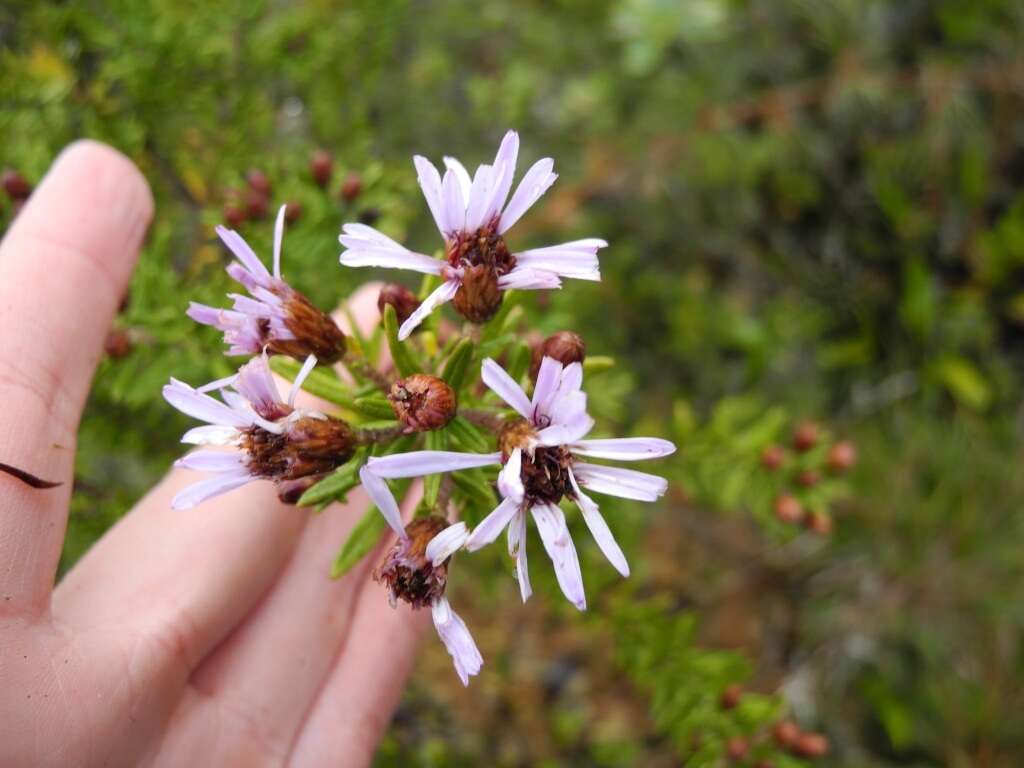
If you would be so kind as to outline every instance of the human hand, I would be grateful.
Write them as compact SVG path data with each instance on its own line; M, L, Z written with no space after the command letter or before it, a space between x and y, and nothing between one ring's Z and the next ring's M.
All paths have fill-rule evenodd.
M79 141L62 154L0 243L0 396L7 409L0 440L0 460L62 485L48 490L35 489L0 473L0 766L187 765L367 765L399 697L430 612L391 607L368 573L391 538L340 581L328 579L331 558L369 502L360 488L350 493L348 503L316 517L279 502L270 483L253 483L192 510L172 512L169 500L198 475L175 469L96 544L55 589L53 584L67 521L77 427L110 322L122 298L154 207L146 181L128 159L100 144ZM374 298L363 292L351 305L358 322L376 322Z

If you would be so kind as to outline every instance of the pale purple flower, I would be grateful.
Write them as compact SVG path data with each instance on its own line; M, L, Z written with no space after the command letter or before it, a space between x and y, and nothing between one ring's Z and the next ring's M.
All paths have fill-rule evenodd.
M374 578L387 586L392 606L402 599L416 609L429 606L437 632L452 658L455 669L464 685L468 685L469 677L478 674L483 664L483 660L464 622L452 609L446 596L448 562L454 553L463 547L469 532L463 522L447 525L442 517L415 518L407 527L398 526L399 539L381 564L374 572ZM373 483L373 478L364 474L364 482ZM385 489L386 496L393 502L390 492Z
M512 253L505 244L504 235L556 180L552 158L540 159L529 169L510 198L520 142L516 132L508 130L491 165L480 165L472 177L461 163L453 157L444 157L446 169L443 179L434 165L422 156L413 157L421 189L446 246L443 261L412 251L366 224L345 224L339 240L346 249L340 259L343 265L354 267L371 266L404 269L440 276L444 281L400 327L399 338L404 339L438 306L452 300L460 314L474 322L484 322L499 309L504 291L514 289L548 289L561 287L560 277L599 281L598 250L608 245L604 240L592 238Z
M223 332L229 355L257 355L265 350L302 359L312 353L325 363L338 362L345 350L345 337L331 318L313 306L306 297L291 287L281 276L281 250L286 206L281 206L275 222L273 256L273 272L269 271L242 237L233 230L218 225L215 231L237 260L227 267L228 274L245 288L250 295L228 294L233 301L233 309L217 308L191 301L187 315L199 323L214 327Z
M595 424L586 411L586 396L582 389L582 364L564 365L546 356L541 365L532 399L494 360L485 360L481 369L484 382L522 417L508 424L498 437L500 451L486 455L439 451L422 451L370 459L363 471L364 485L393 528L401 528L397 505L383 479L410 477L504 463L496 481L503 500L471 533L464 546L471 552L493 541L506 528L510 555L514 557L523 601L532 594L527 569L525 540L527 516L532 516L547 552L554 565L559 585L568 599L582 611L586 604L578 557L559 503L564 496L575 502L602 552L623 576L630 574L626 559L594 501L582 489L636 500L655 501L667 490L667 482L661 477L636 471L581 461L580 457L629 461L659 458L674 453L675 445L659 438L584 439Z
M353 449L352 430L346 423L318 412L294 407L295 398L308 374L317 363L316 357L310 356L296 378L286 401L281 398L264 355L248 362L233 376L196 388L172 378L163 389L163 396L175 408L208 424L186 431L181 442L199 445L233 446L242 450L230 451L198 450L174 462L176 466L213 473L213 477L197 482L177 494L171 502L174 509L186 509L257 479L288 481L329 471L350 457ZM303 451L302 447L308 439L314 441L317 451ZM207 393L220 389L222 401ZM330 445L330 452L324 452L323 445Z

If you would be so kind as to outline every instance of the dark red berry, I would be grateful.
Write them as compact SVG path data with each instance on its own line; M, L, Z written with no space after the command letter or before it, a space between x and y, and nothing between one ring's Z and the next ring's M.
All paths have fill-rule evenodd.
M132 342L128 332L121 329L114 329L108 333L104 347L106 354L113 359L120 359L126 357L132 350Z
M301 203L295 201L286 203L285 218L288 223L293 223L301 217L303 211Z
M829 740L822 734L810 732L800 733L794 742L791 748L794 753L803 757L810 758L817 758L825 756L829 750Z
M817 485L820 480L821 474L816 470L806 470L799 473L797 477L797 481L802 487L809 488Z
M819 439L819 428L813 421L804 421L797 426L794 432L793 439L793 443L794 447L797 451L804 452L808 451L816 445Z
M13 169L7 168L0 175L0 185L2 185L6 193L11 199L16 201L28 198L32 190L31 186L22 174Z
M322 188L327 186L330 180L332 174L333 158L329 152L323 149L318 149L312 155L310 162L310 172L315 183Z
M246 214L244 210L235 204L227 203L222 210L222 216L227 226L231 228L237 228L246 221Z
M246 182L251 190L257 192L266 197L270 195L271 191L271 182L264 172L256 168L250 168L246 175Z
M247 193L245 210L248 218L255 220L261 220L266 218L268 214L268 200L266 196L254 190Z
M734 684L728 686L723 692L720 699L720 705L723 709L730 710L735 708L741 701L743 694L743 689L739 684Z
M857 451L856 446L853 442L844 440L836 443L829 450L827 458L827 464L830 469L835 472L845 472L852 468L857 462Z
M766 470L773 471L779 468L782 464L785 458L785 451L783 447L777 444L773 444L764 448L761 454L761 464Z
M351 203L359 197L363 189L363 184L361 176L353 172L347 175L340 189L340 197L346 202Z
M796 742L800 735L800 729L795 723L789 720L784 720L775 724L772 730L772 736L778 746L785 749L791 748Z
M741 760L746 757L749 750L749 742L745 739L741 737L733 737L727 742L726 749L729 759L736 761Z
M774 506L774 512L777 519L782 522L790 524L794 524L799 522L803 519L804 513L803 507L799 500L790 494L782 494L775 499Z

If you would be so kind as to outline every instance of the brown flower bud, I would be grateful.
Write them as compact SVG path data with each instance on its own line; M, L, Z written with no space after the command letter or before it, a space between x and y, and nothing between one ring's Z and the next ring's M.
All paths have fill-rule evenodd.
M269 179L262 170L256 168L252 168L247 171L246 177L246 181L250 189L265 197L270 195L271 191L271 184Z
M720 698L720 705L722 709L730 710L735 708L741 701L743 694L743 687L737 684L731 684L723 692Z
M503 300L503 293L498 286L498 275L493 267L486 265L466 266L461 285L455 295L452 303L457 312L473 323L484 323L496 314L500 308Z
M363 189L363 184L361 176L357 173L351 172L345 178L339 192L341 198L347 203L351 203L359 197Z
M764 469L771 471L778 469L782 464L785 459L785 451L783 447L777 444L773 444L764 448L761 454L761 464Z
M809 488L817 485L821 478L820 471L809 469L799 473L797 477L797 481L802 487Z
M242 208L234 204L229 203L224 205L222 211L222 215L224 220L228 226L234 229L242 225L246 219L246 213Z
M6 193L12 200L17 201L26 199L31 195L32 187L22 174L13 169L7 168L0 175L0 183Z
M320 363L331 364L340 361L346 350L346 337L330 316L318 309L302 294L286 285L280 293L286 313L285 325L295 338L291 339L268 338L267 348L271 353L289 356L302 361L311 354L316 355Z
M791 749L797 755L808 758L819 758L824 756L828 753L830 745L828 739L822 734L810 732L805 732L799 734L792 745Z
M426 557L426 547L434 537L449 525L441 516L431 516L424 518L415 518L406 528L407 538L398 540L383 562L373 573L373 578L388 587L390 603L394 606L400 598L415 608L427 607L444 594L447 578L447 561L436 567Z
M800 452L806 452L816 445L820 437L818 425L811 421L804 421L799 424L794 431L793 440L793 444L795 449Z
M784 749L789 749L795 744L800 735L800 729L795 723L789 720L784 720L775 724L772 730L772 734L775 741L778 746Z
M106 338L104 346L105 352L107 356L113 359L121 359L130 354L133 345L128 331L121 329L114 329L109 332Z
M808 530L820 535L827 535L831 533L833 525L831 517L825 512L816 510L808 514L804 522Z
M586 354L586 347L582 337L570 331L559 331L546 338L543 342L533 348L530 376L535 380L539 371L541 363L544 357L551 357L566 366L576 362L582 363Z
M377 305L382 317L387 304L395 308L398 324L404 323L408 318L419 306L421 302L413 292L404 286L396 283L388 283L383 286L378 297Z
M268 214L268 198L263 194L255 190L251 190L246 194L245 203L245 209L247 217L254 220L261 220L266 218Z
M296 504L305 492L314 485L326 477L324 473L291 480L283 480L278 482L276 486L277 494L279 499L282 503L292 505Z
M744 759L749 751L749 743L746 738L738 737L733 737L728 740L726 747L727 756L730 760L737 761Z
M449 385L441 379L427 374L413 374L394 383L388 396L397 419L407 426L408 431L428 431L443 428L453 419L456 413L456 395Z
M856 445L850 441L845 440L835 443L829 450L826 462L830 470L837 472L845 472L852 468L857 462L857 452Z
M285 214L285 218L288 223L293 223L301 217L303 210L301 203L297 201L293 201L286 204Z
M804 510L802 504L792 494L784 493L776 498L774 505L774 512L777 519L781 522L791 524L800 522L803 518L804 514Z
M333 158L329 151L322 149L318 149L312 154L310 162L310 169L311 175L315 183L322 188L327 186L330 180L332 174Z
M288 424L286 429L280 434L270 432L258 426L250 428L243 432L241 445L248 455L247 468L257 476L280 481L296 480L333 471L351 458L356 446L356 436L349 423L336 418L310 415L292 414L301 416Z

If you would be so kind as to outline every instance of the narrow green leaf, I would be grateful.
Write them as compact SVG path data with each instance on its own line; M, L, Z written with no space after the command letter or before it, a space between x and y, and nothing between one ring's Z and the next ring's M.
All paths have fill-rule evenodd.
M351 460L320 482L305 491L298 501L298 506L314 506L325 505L333 501L344 501L347 492L359 484L359 470L365 462L367 453L366 448L360 448Z
M583 366L585 374L591 375L603 372L611 369L615 367L616 362L614 358L610 356L589 356L584 359Z
M520 381L528 369L532 355L531 349L525 343L520 341L514 346L509 355L509 361L506 369L510 376L516 381Z
M386 305L384 312L384 329L391 355L396 368L403 377L418 372L420 368L412 357L408 347L397 339L398 329L397 316L393 305Z
M435 473L424 477L424 489L423 504L428 508L432 508L437 504L443 473ZM447 443L445 431L436 430L425 433L426 450L445 450Z
M378 394L355 398L353 405L353 409L364 415L376 419L393 420L395 413L389 401L383 396Z
M492 449L490 444L482 431L462 416L457 416L447 425L446 430L451 441L456 447L472 452L484 453Z
M445 362L442 372L442 377L456 393L460 392L465 384L473 356L474 345L471 339L465 338L459 342Z
M386 524L383 516L378 510L376 506L371 505L363 515L352 530L335 559L330 572L331 578L336 579L342 576L358 563L364 556L372 550L378 541Z
M496 502L494 491L490 484L479 475L473 472L464 471L452 473L451 476L457 489L463 493L473 503L485 506L493 506Z

